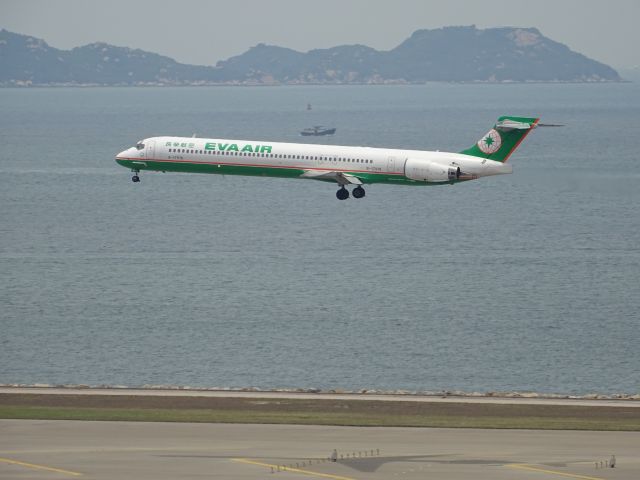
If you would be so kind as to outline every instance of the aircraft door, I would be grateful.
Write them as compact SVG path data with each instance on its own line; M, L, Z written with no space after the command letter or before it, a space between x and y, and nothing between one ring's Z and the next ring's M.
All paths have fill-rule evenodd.
M388 157L387 172L394 173L404 173L406 164L408 159L405 157Z
M149 140L146 142L146 150L145 148L146 158L149 160L153 160L155 157L155 141L153 140Z
M397 161L395 157L388 157L387 173L388 172L395 172L396 170L396 165Z

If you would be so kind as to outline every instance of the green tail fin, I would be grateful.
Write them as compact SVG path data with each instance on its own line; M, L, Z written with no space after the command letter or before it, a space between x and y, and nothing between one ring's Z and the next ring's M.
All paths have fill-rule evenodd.
M492 129L479 140L476 144L460 153L473 156L480 157L500 162L506 162L509 157L527 135L536 125L539 119L535 118L507 116L501 116Z

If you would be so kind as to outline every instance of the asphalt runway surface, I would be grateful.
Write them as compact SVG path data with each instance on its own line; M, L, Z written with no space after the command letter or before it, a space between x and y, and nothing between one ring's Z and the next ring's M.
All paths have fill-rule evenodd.
M217 478L245 480L270 479L304 479L321 478L337 480L392 479L494 480L599 479L636 480L640 478L640 432L617 432L505 430L277 425L58 421L26 420L0 420L0 479L24 480L83 478L100 480L127 479L190 479ZM605 466L613 454L616 458L616 468ZM327 460L335 448L338 462Z

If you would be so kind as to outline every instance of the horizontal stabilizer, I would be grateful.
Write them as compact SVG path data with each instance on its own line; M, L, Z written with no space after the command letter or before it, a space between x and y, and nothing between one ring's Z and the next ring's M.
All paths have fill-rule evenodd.
M498 130L506 131L515 130L513 129L522 130L529 130L534 126L530 123L524 122L520 122L509 119L505 119L496 123L494 128Z

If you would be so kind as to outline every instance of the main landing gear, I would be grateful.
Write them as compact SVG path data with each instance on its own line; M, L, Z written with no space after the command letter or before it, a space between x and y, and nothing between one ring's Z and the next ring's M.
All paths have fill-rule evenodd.
M337 199L341 200L345 200L349 198L349 191L342 185L336 193ZM358 186L353 189L352 193L354 198L358 199L365 197L365 191L362 186Z
M132 170L133 173L132 180L135 184L136 183L140 182L140 177L138 176L139 170Z

